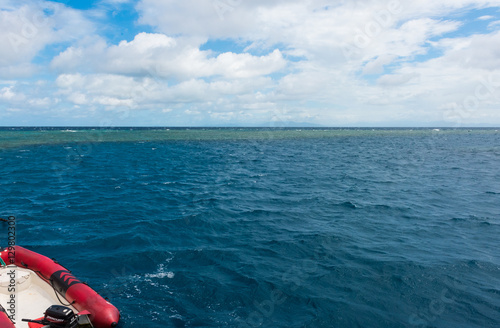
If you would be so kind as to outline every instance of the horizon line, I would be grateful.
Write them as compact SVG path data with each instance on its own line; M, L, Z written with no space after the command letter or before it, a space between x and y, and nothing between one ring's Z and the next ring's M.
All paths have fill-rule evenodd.
M0 129L11 128L75 128L79 129L84 128L105 129L148 128L157 128L162 129L171 128L176 129L191 128L195 129L202 128L253 128L257 129L261 128L272 129L293 128L318 129L326 128L327 129L343 128L356 129L479 129L486 128L491 129L500 128L500 126L477 126L479 125L471 126L318 126L302 126L298 125L268 126L263 125L261 126L236 126L232 125L222 126L211 125L203 126L170 126L142 125L132 126L124 125L108 126L86 125L4 125L6 126L0 125Z

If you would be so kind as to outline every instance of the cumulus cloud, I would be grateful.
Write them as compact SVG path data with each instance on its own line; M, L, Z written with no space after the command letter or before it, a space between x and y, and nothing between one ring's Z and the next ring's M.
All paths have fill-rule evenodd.
M93 30L92 24L78 11L68 8L61 4L44 1L26 1L21 5L10 2L0 7L0 45L0 76L9 77L29 76L36 71L31 61L41 51L49 45L74 40Z
M60 90L60 94L67 97L69 101L77 105L90 104L100 104L109 106L126 107L133 109L140 107L163 107L167 104L186 103L207 103L215 102L228 95L235 96L251 93L260 88L265 88L273 84L272 80L264 77L260 78L240 80L230 82L226 81L215 81L209 82L199 79L190 79L170 86L167 82L149 77L128 77L116 74L92 74L84 75L77 73L75 74L62 74L57 78L56 83Z
M1 89L0 90L0 99L5 100L11 100L16 97L16 94L12 91L12 87L5 87Z
M56 70L65 71L78 70L91 68L96 72L102 72L118 74L142 76L146 75L167 78L176 78L182 80L193 78L219 76L230 78L248 78L271 74L284 68L286 63L281 52L277 49L266 55L256 56L245 53L237 53L227 52L214 56L211 51L200 50L200 44L190 39L174 38L161 34L139 33L131 42L123 41L116 45L109 46L101 39L88 45L84 45L80 47L70 47L53 59L51 66Z
M426 121L442 121L444 112L456 107L444 105L460 103L489 73L498 78L500 34L493 16L484 14L479 20L490 28L467 36L464 12L500 6L500 0L453 0L433 1L374 0L370 1L290 0L264 1L220 0L208 1L140 0L134 5L138 15L135 37L115 42L106 37L104 32L96 30L92 20L104 20L117 8L132 8L132 0L101 0L93 11L81 11L44 1L33 2L4 1L0 13L0 42L9 46L0 48L0 78L31 77L42 69L35 59L49 46L57 43L57 53L52 53L48 70L58 77L42 86L22 84L0 86L0 100L21 109L20 95L33 95L24 105L44 106L48 101L46 94L58 99L57 103L93 112L105 109L154 110L165 115L225 121L264 121L276 116L285 120L312 120L319 123L338 124L367 120L377 121L399 119ZM476 112L477 117L493 117L499 102L492 96L482 101ZM220 41L239 46L223 50L216 47ZM12 41L12 33L22 37ZM26 38L36 32L37 38Z

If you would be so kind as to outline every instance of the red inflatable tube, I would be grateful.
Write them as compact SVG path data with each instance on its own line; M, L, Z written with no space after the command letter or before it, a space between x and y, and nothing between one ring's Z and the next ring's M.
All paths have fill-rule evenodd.
M0 327L3 328L15 328L15 326L9 318L4 308L0 305Z
M95 291L72 275L70 271L49 258L19 246L13 246L14 250L8 249L0 253L2 260L7 264L14 264L19 267L29 269L33 271L41 278L56 289L61 295L79 311L86 310L90 312L90 319L95 328L105 328L116 327L119 321L120 317L118 309L110 303L104 299ZM0 327L11 327L3 324L8 322L2 319L2 314L0 311ZM12 324L9 318L5 318Z

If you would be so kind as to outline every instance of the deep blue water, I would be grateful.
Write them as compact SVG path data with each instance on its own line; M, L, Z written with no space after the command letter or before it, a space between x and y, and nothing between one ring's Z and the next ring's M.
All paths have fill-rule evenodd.
M121 327L479 327L500 327L500 134L494 130L423 130L333 130L329 131L235 130L114 131L95 137L95 131L60 132L0 131L0 216L16 215L17 244L56 259L118 307L122 314Z

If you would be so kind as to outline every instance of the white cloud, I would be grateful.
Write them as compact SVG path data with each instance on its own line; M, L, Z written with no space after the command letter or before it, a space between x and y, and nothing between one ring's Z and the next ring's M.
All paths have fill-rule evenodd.
M0 6L0 45L0 76L7 77L31 76L36 70L31 62L34 57L48 45L77 39L93 30L92 24L87 21L79 11L68 8L61 4L47 1L25 1L22 5L11 3Z
M68 100L73 103L77 105L84 105L89 103L87 99L86 95L83 94L78 92L74 92L76 93L73 93L68 96Z
M24 105L25 100L26 101L27 97L23 92L19 90L19 86L15 85L11 85L6 87L0 88L0 104L5 104L16 105L16 106L20 105Z
M48 97L43 97L45 98L38 98L30 99L28 102L30 106L39 107L46 107L56 102L54 100Z
M56 81L57 85L60 89L59 93L67 98L71 103L79 105L92 104L98 104L115 107L126 107L130 109L147 108L163 109L165 104L194 103L202 103L207 104L218 101L229 95L236 96L252 93L257 89L265 88L273 84L269 78L244 79L233 81L217 81L207 82L200 79L190 79L171 86L164 81L147 77L129 77L113 74L92 74L88 75L76 74L61 74Z
M254 11L248 13L245 9L250 1L233 1L234 5L220 6L221 1L197 1L191 0L181 1L145 0L138 3L137 8L141 15L138 23L157 26L160 32L170 35L175 35L179 34L188 35L218 37L238 37L242 32L246 32L248 26L254 22L252 15ZM226 10L219 10L224 7Z
M488 28L491 29L495 29L499 27L500 25L500 20L495 20L497 21L493 21L488 24Z
M389 55L383 55L379 56L375 59L367 63L363 69L363 74L380 74L384 72L384 66L391 64L397 57L396 55L392 55L388 54Z
M97 102L97 100L87 100L88 95L89 95L96 99L103 99L103 97L129 99L134 94L134 90L142 85L140 81L138 81L132 77L127 77L119 75L103 74L82 75L78 73L76 74L61 74L56 80L56 84L60 89L60 94L64 95L68 95L73 102L78 103Z
M405 74L391 74L385 75L379 78L377 81L378 84L386 86L400 86L409 82L413 79L419 76L417 73L409 73Z
M1 89L0 90L0 99L6 100L10 100L14 98L17 95L12 91L12 87L5 87Z
M103 3L116 4L121 4L130 3L133 1L131 0L102 0Z
M445 66L453 65L458 69L462 69L465 75L467 70L471 68L491 70L496 70L500 65L500 56L497 55L500 53L500 30L492 33L483 35L479 34L464 38L444 39L436 44L447 51L440 61Z
M81 47L70 47L53 59L51 66L55 69L62 71L72 71L91 68L96 72L101 72L117 74L149 76L158 76L164 78L174 78L182 80L201 77L220 76L227 78L248 78L271 74L285 67L286 62L279 50L275 50L267 55L261 56L256 56L245 53L239 54L228 52L214 57L210 51L204 51L200 50L199 40L169 37L163 34L139 33L131 42L123 41L116 45L109 46L101 39L86 42Z
M47 95L50 91L46 89L42 90L35 90L31 89L22 83L12 83L11 85L4 87L0 87L0 107L15 109L15 112L23 112L27 113L31 110L35 110L44 109L56 104L58 103L58 99Z
M50 42L50 28L49 23L34 7L24 6L15 10L0 10L0 29L3 33L0 33L0 42L2 46L0 49L0 66L6 66L30 61L46 44Z
M57 5L57 10L40 11L47 2L38 7L33 0L23 6L14 1L4 2L0 15L0 42L9 46L0 48L0 76L9 79L33 76L43 69L33 61L43 50L56 44L61 47L50 63L50 68L57 78L44 84L8 83L0 86L0 99L15 108L51 106L47 98L61 98L57 107L74 106L81 115L109 113L118 108L134 111L149 110L180 119L189 113L187 120L235 122L253 122L271 120L307 120L328 124L401 120L424 122L443 120L444 112L453 110L456 103L463 104L464 95L473 95L479 82L491 73L496 79L499 73L500 34L493 16L478 17L491 28L469 36L464 16L471 10L500 6L500 0L423 0L419 1L387 0L355 1L306 0L278 0L274 1L212 0L208 1L140 0L136 5L139 16L135 38L112 44L89 20L101 21L120 5L133 2L126 0L102 0L92 10L80 11ZM498 89L495 85L488 98L481 101L476 111L464 119L498 117ZM24 18L32 21L35 13L44 13L37 21L36 37L16 44L24 50L16 54L8 38L11 32L31 35ZM219 41L247 46L243 51L216 49ZM153 33L144 33L142 24L149 25Z
M202 51L184 38L173 38L160 34L143 34L128 42L123 42L116 46L95 43L99 58L106 59L109 53L113 53L114 65L102 60L112 73L73 74L61 74L56 83L74 104L101 105L112 107L124 107L131 110L153 108L162 111L167 104L174 114L179 109L204 113L211 119L229 120L266 121L279 114L282 120L313 120L317 122L337 122L342 119L346 122L395 120L442 121L446 111L443 104L463 101L463 95L474 89L475 85L469 81L471 69L479 76L487 69L494 69L498 65L496 56L499 33L435 41L430 44L425 41L432 37L455 28L457 23L425 19L409 21L391 34L399 42L403 42L404 31L413 30L417 34L405 42L413 46L395 45L390 43L384 47L393 49L395 54L383 54L384 43L367 51L366 57L374 56L368 63L360 60L346 62L353 66L341 66L325 65L319 60L305 60L288 63L289 68L283 76L275 81L267 76L267 67L272 67L284 60L280 52L276 51L264 56L228 53L213 57L209 51ZM367 74L381 74L387 65L395 65L373 84L348 74L357 68ZM426 53L425 47L432 47L443 52L441 56L421 62L414 62L403 58ZM70 49L57 58L68 56L67 63L73 62L71 55L81 50L84 58L93 58L89 47ZM149 65L156 65L156 76L139 73ZM491 111L496 105L492 96L490 100L481 104ZM168 58L169 65L162 66L157 58ZM167 77L176 76L179 80L173 84ZM465 64L466 58L477 58ZM177 57L172 54L181 49ZM131 67L119 66L132 63ZM283 107L287 108L285 112L279 112ZM63 65L54 60L54 65ZM485 115L481 110L476 115ZM104 69L96 65L95 70ZM255 68L263 67L263 72ZM252 75L244 75L253 70ZM207 75L213 78L206 80Z
M494 54L498 52L499 32L485 35L473 35L469 37L441 40L436 45L444 52L441 56L421 62L409 62L403 64L392 73L381 76L377 81L377 86L359 89L364 91L371 104L380 104L387 108L398 106L405 108L403 114L417 121L445 121L449 124L463 124L480 123L482 118L489 117L490 121L482 122L500 122L500 72L498 60ZM391 117L390 110L387 115Z
M485 15L477 18L479 19L477 20L490 20L496 18L493 16L489 15Z

